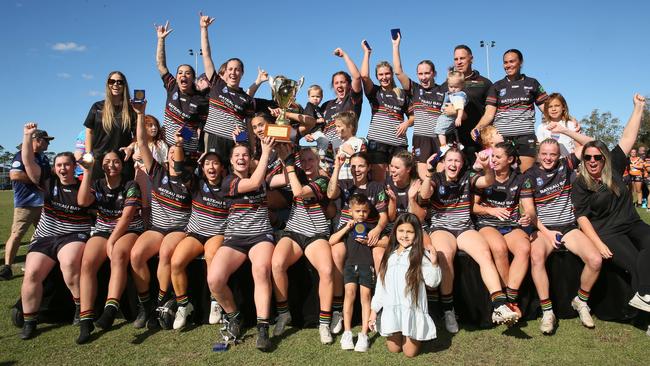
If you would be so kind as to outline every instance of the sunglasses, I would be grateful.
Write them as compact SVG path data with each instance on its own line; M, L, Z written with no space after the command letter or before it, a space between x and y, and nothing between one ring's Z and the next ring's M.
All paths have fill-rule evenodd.
M586 154L583 156L585 161L591 161L593 157L593 160L598 161L604 160L604 156L600 154L596 155L590 155Z
M111 85L115 85L113 84L120 86L120 85L124 85L124 80L118 79L120 80L114 79L108 79L108 84Z

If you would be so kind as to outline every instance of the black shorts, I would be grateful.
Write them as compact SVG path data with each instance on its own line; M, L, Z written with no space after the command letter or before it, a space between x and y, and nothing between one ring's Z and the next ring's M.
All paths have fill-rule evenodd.
M517 151L519 156L532 157L536 157L537 151L537 138L535 134L529 134L525 135L513 136L504 137L505 142L513 142Z
M164 229L153 226L148 230L153 231L160 233L164 236L174 232L184 232L184 227L168 229Z
M461 229L449 229L441 227L430 227L428 231L429 235L436 231L445 231L450 233L456 238L466 231L474 229L471 227L469 227Z
M206 242L214 236L206 236L196 233L188 232L186 237L190 237L196 239L201 245L205 245Z
M319 234L312 236L308 236L290 231L284 231L281 237L283 238L285 237L289 238L298 244L303 251L304 252L308 245L312 243L317 240L322 239L326 241L329 240L327 236L323 234Z
M643 182L643 177L639 175L639 176L630 175L631 179L631 182Z
M511 232L516 229L520 229L522 227L518 226L499 226L481 225L477 225L477 229L479 230L486 227L491 227L498 231L501 235L505 235Z
M94 231L90 237L101 237L107 239L109 238L112 233L113 232L97 231L95 233ZM125 235L131 233L138 234L136 235L141 235L142 233L142 231L131 230L127 230L124 234Z
M71 233L67 235L46 237L35 239L29 244L28 252L38 252L44 254L55 261L57 261L57 253L66 245L73 242L87 242L89 235L86 233Z
M561 233L563 235L565 235L574 230L577 229L579 230L579 228L575 223L573 224L557 226L546 226L547 229L553 231L557 231Z
M225 236L222 246L229 247L238 251L244 254L248 255L249 251L256 245L262 242L269 242L275 245L275 239L272 233L267 234L259 234L251 236Z
M226 138L205 132L204 141L205 141L204 152L216 152L222 159L222 161L226 162L230 161L231 153L235 143L231 138Z
M413 153L415 160L419 163L425 163L430 156L439 151L439 142L437 138L427 137L423 136L413 135L412 141L413 147Z
M369 140L367 152L369 159L369 164L386 164L390 163L393 155L400 151L404 151L408 149L408 146L399 146L391 145L383 143L373 140Z
M367 288L374 289L375 281L375 271L373 265L369 264L346 264L343 270L343 274L344 284L353 283L363 286Z

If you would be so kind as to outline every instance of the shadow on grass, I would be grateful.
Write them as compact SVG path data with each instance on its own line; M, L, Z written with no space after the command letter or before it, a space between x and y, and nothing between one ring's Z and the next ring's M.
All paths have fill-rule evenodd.
M439 327L437 333L437 338L431 341L423 342L420 354L436 353L444 351L450 348L454 335L444 330L444 327Z
M0 362L0 366L8 366L17 364L17 361L16 360L13 360L9 361L4 361Z
M531 339L533 338L521 329L527 327L527 321L519 321L518 323L513 326L509 327L502 332L502 334L508 336L513 337L519 339Z
M135 345L139 345L141 344L147 339L151 336L161 331L163 329L159 328L152 329L148 329L144 328L146 329L144 332L137 335L132 339L130 343Z
M272 336L271 341L275 344L276 344L296 333L300 331L301 329L302 328L295 327L291 327L287 329L279 336ZM272 332L269 333L272 334Z

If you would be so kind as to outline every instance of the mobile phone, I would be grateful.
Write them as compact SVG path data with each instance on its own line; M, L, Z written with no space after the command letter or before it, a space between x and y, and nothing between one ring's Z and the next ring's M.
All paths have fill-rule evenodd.
M563 239L563 235L559 233L557 233L556 236L556 242L554 245L555 247L559 249L564 247L565 245L565 243L561 240Z
M184 140L190 140L192 137L194 133L193 132L189 127L185 126L184 125L181 129L180 133Z
M437 168L437 164L440 159L440 152L437 153L437 154L430 162L431 169L435 170Z
M372 50L372 49L369 44L365 39L363 42L366 47L368 50Z
M143 89L136 89L135 88L134 93L133 103L139 104L143 104L145 100L145 90Z
M473 134L474 136L475 141L478 141L480 136L480 134L479 130L474 130Z
M248 136L247 131L241 131L240 133L236 135L235 140L238 143L243 143L248 141Z
M399 34L401 37L401 32L399 28L395 28L390 30L392 39L395 40L397 40Z

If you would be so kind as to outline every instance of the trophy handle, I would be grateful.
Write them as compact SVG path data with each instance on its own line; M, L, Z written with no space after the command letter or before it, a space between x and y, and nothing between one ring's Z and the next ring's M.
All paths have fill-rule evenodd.
M269 74L268 83L272 92L272 94L273 96L275 92L274 87L274 82L275 78L270 75Z
M304 76L303 76L298 80L297 85L296 94L298 94L299 90L300 90L304 83Z

